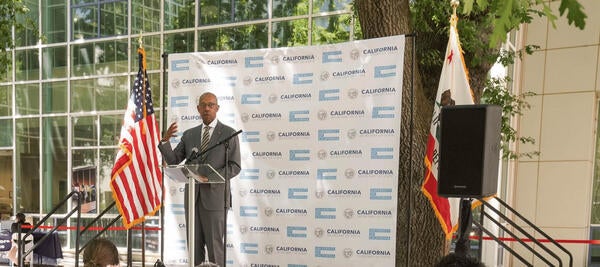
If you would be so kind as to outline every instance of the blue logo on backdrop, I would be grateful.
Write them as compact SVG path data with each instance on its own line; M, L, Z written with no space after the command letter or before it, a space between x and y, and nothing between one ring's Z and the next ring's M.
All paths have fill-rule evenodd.
M241 97L241 104L261 104L261 94L243 94Z
M288 226L287 229L287 237L298 238L306 238L307 236L307 227L305 226Z
M228 76L224 78L225 80L229 81L229 86L231 87L235 87L236 85L237 77L235 76Z
M262 56L257 56L253 57L246 57L245 60L245 67L248 68L256 68L263 67L263 63L264 59Z
M258 207L256 206L240 206L240 217L258 217Z
M258 244L256 243L240 243L240 253L245 254L258 254Z
M317 180L336 180L337 178L337 170L336 168L333 168L329 169L318 169L317 172ZM332 174L331 173L335 175L329 175L327 174Z
M187 107L189 104L189 96L174 96L172 97L171 98L171 102L170 106L173 108L178 107Z
M296 85L308 84L312 84L313 81L312 78L314 74L312 73L298 73L293 75L293 84Z
M319 101L335 101L340 99L340 89L325 89L319 91Z
M260 142L260 136L259 138L260 132L258 131L247 131L242 133L242 142Z
M315 219L336 219L336 208L315 208Z
M242 169L239 176L239 179L248 180L258 180L259 178L259 169Z
M289 188L288 191L288 199L308 199L308 188Z
M391 200L392 198L392 189L390 188L371 188L370 191L370 199L373 200Z
M394 155L393 152L393 148L389 147L387 147L382 148L371 148L371 159L393 159Z
M310 151L311 150L305 149L303 150L290 150L289 159L291 161L306 161L310 160L310 155L309 157Z
M342 57L341 59L342 51L325 51L327 52L323 52L322 64L323 63L335 63L342 62Z
M376 119L377 118L393 118L395 117L394 110L395 112L395 108L392 106L385 106L381 107L373 107L372 112L372 118Z
M396 65L389 65L385 66L375 66L374 71L374 78L381 78L392 77L396 76Z
M339 133L340 135L340 130L338 129L321 129L319 130L318 131L318 140L321 141L339 141L340 139Z
M183 59L181 60L175 60L171 61L171 69L170 71L174 72L178 71L182 71L189 70L189 60L187 59Z
M295 111L290 111L289 114L289 121L292 122L300 122L309 121L309 110L299 110Z
M333 258L337 257L335 255L336 248L334 247L322 247L319 246L315 247L315 257L320 258Z
M391 229L385 228L369 228L369 240L391 240L391 238L390 233L391 235Z

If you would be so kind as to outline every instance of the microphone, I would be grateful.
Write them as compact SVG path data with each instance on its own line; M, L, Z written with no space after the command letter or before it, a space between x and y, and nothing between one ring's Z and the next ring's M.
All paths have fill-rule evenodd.
M197 147L193 147L192 149L192 153L190 155L188 159L188 161L190 161L197 158L199 155L199 151Z

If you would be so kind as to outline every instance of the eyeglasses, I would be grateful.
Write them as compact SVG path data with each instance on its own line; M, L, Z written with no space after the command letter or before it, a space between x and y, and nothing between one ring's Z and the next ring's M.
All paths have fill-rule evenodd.
M219 106L215 103L200 103L199 106L200 108L204 108L208 107L212 109L213 108L217 106Z

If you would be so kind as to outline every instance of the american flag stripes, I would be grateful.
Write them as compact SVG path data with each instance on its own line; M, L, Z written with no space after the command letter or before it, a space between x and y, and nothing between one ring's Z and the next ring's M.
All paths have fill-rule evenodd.
M119 149L111 175L110 186L119 211L123 218L123 225L128 229L144 220L145 216L150 216L160 209L162 194L162 177L159 165L162 159L157 147L160 136L152 102L152 96L149 82L146 71L145 51L141 46L138 50L139 60L139 70L132 89L121 129Z

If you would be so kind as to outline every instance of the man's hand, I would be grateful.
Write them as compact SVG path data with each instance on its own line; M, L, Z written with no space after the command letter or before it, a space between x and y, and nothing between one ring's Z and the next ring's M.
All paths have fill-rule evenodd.
M207 183L209 180L207 177L203 176L199 176L199 180L204 183Z
M171 138L176 136L175 133L176 133L178 128L176 122L173 122L169 127L163 136L163 137L161 140L161 142L166 142Z

